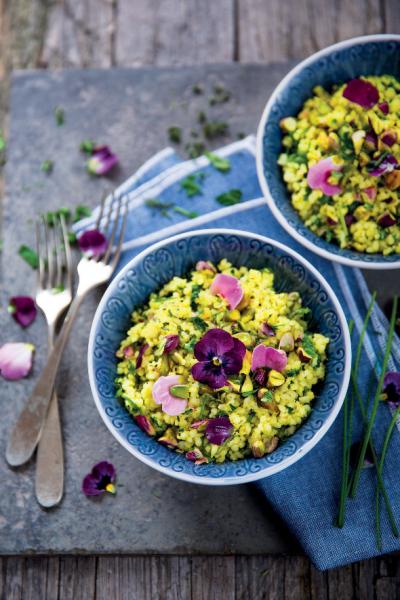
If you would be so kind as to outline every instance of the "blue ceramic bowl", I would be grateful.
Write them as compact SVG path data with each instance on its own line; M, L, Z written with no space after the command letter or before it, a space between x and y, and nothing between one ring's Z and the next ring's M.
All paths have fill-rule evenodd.
M88 362L90 383L97 408L107 427L124 448L143 462L163 473L186 481L215 485L238 484L266 477L284 469L306 454L326 433L339 412L348 386L351 362L350 338L345 317L333 290L315 268L294 251L275 241L258 235L234 230L222 230L208 229L179 235L153 245L133 259L111 282L97 309L91 329L88 353ZM313 317L312 326L330 338L326 378L314 403L312 412L304 424L272 453L260 459L251 458L222 464L195 465L182 455L166 448L140 430L126 410L115 397L114 383L117 362L115 353L130 326L130 314L147 300L150 293L158 289L176 275L186 274L200 260L210 260L217 263L224 257L234 264L257 268L270 267L274 272L277 291L299 291L305 306L311 309Z
M293 238L320 256L350 266L372 269L391 269L400 268L400 254L385 256L378 254L366 254L341 248L322 239L307 228L293 207L277 161L282 149L279 122L285 116L296 116L306 99L310 97L315 86L320 85L329 89L333 84L364 75L378 75L389 74L400 78L400 35L385 34L361 37L348 40L329 47L304 60L288 73L277 87L267 103L258 129L257 140L257 170L261 187L274 216Z

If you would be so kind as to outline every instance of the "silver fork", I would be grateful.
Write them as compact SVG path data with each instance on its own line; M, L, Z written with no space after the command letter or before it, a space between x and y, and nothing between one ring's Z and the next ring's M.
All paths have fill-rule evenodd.
M54 344L55 328L59 318L72 301L72 268L70 247L64 219L62 215L56 221L51 229L45 219L38 220L36 228L37 254L39 258L39 264L37 274L36 304L42 311L47 323L48 333L48 350L50 354ZM58 504L61 500L63 494L64 478L64 468L62 434L60 421L58 399L54 388L38 447L36 465L35 490L38 502L44 507L49 508Z
M20 466L29 460L32 455L39 440L42 430L63 351L73 323L83 299L89 291L109 280L118 262L124 237L127 214L127 207L121 211L122 201L121 196L116 202L115 217L111 218L114 211L114 202L110 202L107 217L103 220L105 201L103 200L96 224L96 229L101 229L108 240L107 248L101 257L91 257L83 256L79 262L77 268L79 278L77 291L65 318L62 328L41 374L25 407L21 413L10 435L6 452L6 459L10 466ZM123 213L120 231L117 235L117 231L121 213ZM116 236L117 240L114 246Z

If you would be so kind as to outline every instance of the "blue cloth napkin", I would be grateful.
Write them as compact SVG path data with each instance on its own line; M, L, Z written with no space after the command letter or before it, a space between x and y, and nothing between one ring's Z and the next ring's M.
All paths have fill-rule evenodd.
M335 291L348 319L355 321L355 332L359 333L371 297L361 272L325 260L310 252L293 240L274 219L263 198L258 182L255 163L255 141L253 135L218 151L218 155L229 157L232 169L225 174L216 170L205 157L190 161L182 161L171 148L163 150L143 165L136 174L116 190L116 194L125 193L129 211L123 254L119 265L120 269L135 255L152 243L183 231L212 227L243 229L279 240L301 254L323 274ZM271 505L299 541L305 552L319 570L330 568L400 549L400 539L393 536L384 506L381 500L383 549L378 551L375 536L375 469L364 469L356 498L347 501L345 526L341 529L333 526L338 507L342 461L342 412L328 433L304 458L280 473L262 480L256 484L264 495L267 503ZM375 305L365 340L358 383L362 398L367 398L370 382L383 356L388 326L387 320L379 308ZM395 515L400 525L400 432L395 429L385 463L384 477ZM175 204L187 210L199 212L198 218L188 219L170 210L167 217L145 205L145 200L150 198ZM373 437L375 447L379 450L391 418L389 407L383 402L378 411ZM181 180L190 175L197 176L203 172L202 194L189 199L180 185ZM242 203L229 207L222 207L215 200L216 196L234 187L243 191ZM397 370L400 365L400 344L396 336L389 364L389 370ZM97 211L91 217L76 224L76 234L93 226ZM354 441L361 437L361 416L356 408L354 422Z

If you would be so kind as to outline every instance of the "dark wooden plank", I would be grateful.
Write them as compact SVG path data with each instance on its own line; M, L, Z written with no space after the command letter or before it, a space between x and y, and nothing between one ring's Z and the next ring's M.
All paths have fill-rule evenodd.
M52 3L49 8L46 23L46 29L43 35L42 49L40 57L41 65L49 67L108 67L113 65L114 58L115 14L116 0L66 0Z
M382 0L384 19L385 30L390 33L400 33L400 9L398 0Z
M309 578L310 571L309 560L304 557L287 557L285 560L285 600L308 600L310 597L310 576Z
M151 563L147 560L147 568L151 568L151 582L152 598L157 598L157 600L186 600L192 597L191 574L191 559L187 557L168 557L158 556L151 558Z
M360 598L362 600L372 598L374 597L375 582L377 575L377 561L373 559L366 561L361 561L353 566L354 594L356 598Z
M384 27L383 13L379 2L375 0L352 0L352 2L326 2L322 3L318 0L292 0L283 2L279 0L238 0L239 37L238 52L239 59L244 62L258 62L282 60L289 58L299 58L309 55L317 50L335 42L355 36L383 31Z
M184 65L215 62L224 62L233 60L234 52L234 0L208 0L194 1L172 0L118 0L116 28L116 64L123 66L136 66L145 64L166 65Z
M376 600L395 600L399 598L398 591L398 581L394 578L384 577L377 580L375 588L375 594Z
M284 597L285 557L256 556L237 556L235 563L235 572L236 600L247 600L250 598L253 600L280 600Z
M310 564L310 596L311 600L328 600L328 585L327 583L328 577L326 572L322 572L318 570Z
M60 557L59 588L59 596L60 600L91 600L95 598L96 578L96 563L97 559L94 557L66 557ZM47 600L51 600L50 595Z
M235 600L235 557L213 556L215 557L194 557L192 560L192 598L196 600Z
M125 600L152 600L151 579L151 557L99 557L98 560L96 578L96 600L108 600L112 599ZM87 599L91 600L91 596Z
M24 576L25 558L10 557L6 559L5 578L3 596L5 600L21 600L22 598L23 580Z
M44 599L51 598L56 599L58 596L59 570L59 557L30 557L25 559L25 567L23 583L23 600L37 600L39 597Z
M339 597L347 600L352 600L354 597L354 583L353 579L352 566L350 565L345 567L330 570L327 572L328 586L328 596L329 600L338 600Z

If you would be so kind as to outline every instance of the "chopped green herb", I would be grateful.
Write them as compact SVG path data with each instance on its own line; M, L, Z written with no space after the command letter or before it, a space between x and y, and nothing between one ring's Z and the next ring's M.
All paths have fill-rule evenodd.
M192 90L193 94L198 95L199 95L203 94L204 90L203 86L200 84L195 84L194 86L193 84Z
M298 368L296 369L290 369L285 371L286 378L287 377L291 377L297 375L300 371L302 369Z
M82 141L79 147L80 150L85 153L91 155L96 145L94 141L90 140L85 140L83 141Z
M198 183L199 178L194 175L190 175L183 179L180 183L181 188L184 189L188 197L193 197L197 195L202 195L202 190Z
M182 139L182 131L180 127L176 126L172 126L168 128L168 132L169 140L174 143L179 144L181 143Z
M88 206L84 205L78 205L75 207L75 211L74 215L73 220L74 223L84 218L90 217L92 213L92 211Z
M207 117L204 111L199 111L197 119L199 124L205 124L207 121Z
M226 172L230 171L231 165L230 166L230 161L227 159L210 152L204 152L205 156L209 159L210 163L218 170L222 172Z
M160 213L164 216L168 216L168 210L174 206L173 203L167 203L155 198L153 198L145 200L145 205L149 207L160 211Z
M0 152L4 151L6 147L6 143L4 138L1 132L0 134Z
M69 242L71 245L75 245L77 241L77 237L75 233L71 231L67 233L67 235Z
M174 206L173 211L182 215L190 219L191 219L195 218L199 216L199 213L195 211L190 211L185 209L178 206Z
M246 136L247 135L243 132L239 132L238 134L237 132L237 139L241 140L245 138Z
M202 289L202 286L197 284L192 285L191 296L191 302L190 300L192 310L196 310L197 306L197 300Z
M208 328L208 326L207 324L204 320L197 316L195 318L194 316L191 320L194 326L201 331L205 332Z
M65 289L64 285L61 285L56 287L52 289L53 293L57 294L62 292L66 290Z
M223 121L215 120L207 121L203 124L203 133L206 139L210 140L225 135L228 131L229 127L227 122Z
M242 196L242 191L238 189L232 189L227 192L223 193L216 197L216 201L221 204L225 206L229 206L234 205L241 202Z
M56 123L58 126L62 126L64 124L65 120L65 113L63 108L59 106L57 106L54 110L54 114L56 122Z
M54 162L51 160L44 160L41 165L41 169L43 172L48 173L48 174L52 172L54 166Z
M193 143L188 143L185 147L185 149L189 157L193 159L197 158L203 154L205 150L205 146L203 142L191 142Z
M32 249L29 247L25 245L21 245L18 251L19 256L29 264L33 269L37 269L39 264L39 261L37 253Z
M228 102L231 96L231 93L222 86L223 85L217 84L215 85L214 86L214 95L210 96L208 100L210 105L212 106L218 104Z

